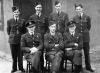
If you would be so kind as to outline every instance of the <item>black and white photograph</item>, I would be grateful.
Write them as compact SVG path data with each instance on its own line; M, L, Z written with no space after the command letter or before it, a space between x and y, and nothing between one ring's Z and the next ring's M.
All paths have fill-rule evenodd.
M100 0L0 0L0 73L99 73L100 71Z

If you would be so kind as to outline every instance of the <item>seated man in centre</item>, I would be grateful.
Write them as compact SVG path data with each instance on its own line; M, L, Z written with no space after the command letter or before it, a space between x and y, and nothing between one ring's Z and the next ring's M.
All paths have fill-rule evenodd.
M82 35L75 30L76 29L76 25L74 24L77 24L73 21L71 21L68 23L68 27L69 31L64 33L63 37L64 41L65 55L66 58L70 60L74 63L75 71L75 73L80 73L80 72L82 68Z
M26 27L28 31L26 34L22 35L21 40L21 45L22 51L23 51L25 55L24 55L26 60L30 62L31 62L32 66L31 71L33 73L39 73L40 59L42 53L41 52L43 44L42 39L42 37L40 33L36 33L35 30L36 25L35 27L36 23L33 21L29 21L26 23Z
M50 21L49 24L49 32L45 34L44 39L44 45L46 49L46 59L51 62L51 73L58 73L59 72L59 68L61 63L63 53L62 48L63 50L63 38L61 33L57 32L56 31L56 25L57 25L54 21Z

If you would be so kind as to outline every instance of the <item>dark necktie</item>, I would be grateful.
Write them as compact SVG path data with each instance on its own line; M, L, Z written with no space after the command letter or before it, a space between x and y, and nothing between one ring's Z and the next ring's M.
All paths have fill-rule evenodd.
M33 32L31 36L33 37L33 35L34 37Z
M58 13L58 17L60 15L59 11Z
M74 34L72 32L71 36L74 37Z

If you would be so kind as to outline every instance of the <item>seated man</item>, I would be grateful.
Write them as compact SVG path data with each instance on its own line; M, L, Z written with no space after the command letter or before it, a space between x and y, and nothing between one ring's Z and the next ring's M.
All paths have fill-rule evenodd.
M80 34L76 31L75 32L76 27L75 24L77 24L73 21L70 21L68 24L69 31L64 33L63 37L64 39L65 55L66 58L71 58L73 63L74 63L75 69L75 73L79 73L81 71L82 65L82 50L81 52L82 46L82 35Z
M26 27L28 31L26 34L22 35L21 40L21 47L23 51L25 54L25 56L26 60L32 63L32 70L31 68L32 73L35 72L33 73L38 73L39 72L38 69L39 71L39 66L40 62L41 50L43 45L42 38L41 40L42 36L40 34L35 32L35 22L33 21L29 21L26 23Z
M63 50L62 52L63 46L63 38L61 33L56 32L56 23L52 21L50 21L49 25L49 29L50 31L49 32L45 34L44 39L44 45L46 49L47 53L46 54L46 59L50 61L51 63L51 73L58 73L59 71L60 63L62 59Z

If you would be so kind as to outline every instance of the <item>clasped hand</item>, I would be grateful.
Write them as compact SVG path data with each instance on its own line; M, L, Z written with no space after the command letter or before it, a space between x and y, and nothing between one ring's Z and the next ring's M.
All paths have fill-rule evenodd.
M35 47L33 47L30 49L31 53L32 54L38 51L39 50Z

